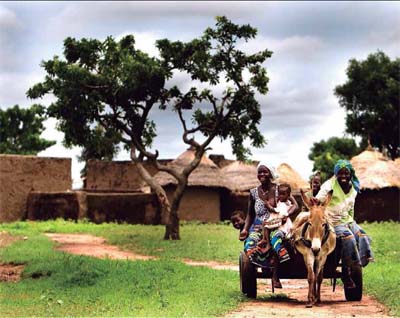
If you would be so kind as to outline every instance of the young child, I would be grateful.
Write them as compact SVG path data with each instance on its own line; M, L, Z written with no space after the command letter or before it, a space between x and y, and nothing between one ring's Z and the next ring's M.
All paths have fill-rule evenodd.
M245 223L245 215L243 211L241 210L235 210L231 215L231 222L234 228L239 230L240 232L243 230Z
M305 194L308 198L312 198L316 197L318 193L321 188L322 181L321 176L319 170L310 177L310 190L305 193ZM308 221L310 214L307 207L303 204L302 209L302 210L297 216L293 224L289 234L290 235L287 236L292 237L294 233L300 227L307 221Z
M268 249L272 244L272 247L278 256L280 264L289 260L290 258L289 254L285 247L283 247L282 242L283 238L288 234L292 226L292 222L288 216L296 210L296 206L292 205L289 199L291 192L291 188L289 184L283 183L278 186L278 199L277 206L275 209L275 213L271 213L267 219L263 223L263 238L258 245L261 246L266 245Z

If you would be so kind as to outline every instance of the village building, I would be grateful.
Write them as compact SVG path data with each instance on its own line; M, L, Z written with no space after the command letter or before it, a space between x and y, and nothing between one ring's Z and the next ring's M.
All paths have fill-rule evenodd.
M366 150L351 159L352 164L360 181L361 190L356 199L355 212L355 217L357 221L384 221L389 220L400 221L400 171L399 158L397 162L385 157L383 154L369 147Z
M71 191L71 159L43 158L31 156L23 156L1 155L1 163L0 220L8 222L24 219L50 219L59 217L75 219L86 218L95 222L122 222L146 224L165 224L165 217L161 213L156 196L138 174L135 164L130 161L108 161L88 160L85 187L77 191ZM198 166L189 176L188 185L181 201L178 213L181 221L197 220L203 222L216 222L229 219L232 212L239 209L247 213L249 190L260 185L257 176L257 160L249 163L225 159L223 155L209 155L204 154ZM367 221L400 220L399 194L400 184L400 159L393 161L371 148L350 159L361 182L361 191L356 200L355 215L357 221ZM293 195L301 208L302 204L299 193L300 189L309 190L309 184L288 163L283 163L276 168L276 183L287 183L291 186ZM170 200L177 185L176 179L165 172L160 172L145 162L144 164L150 173L165 190ZM174 160L168 159L159 161L180 170L194 159L195 152L189 148Z
M178 213L180 220L198 220L206 222L216 222L221 220L221 193L225 188L225 183L218 166L204 154L198 166L193 170L188 179L188 184L179 206ZM157 182L163 187L170 201L172 199L173 193L177 186L177 180L171 175L165 172L160 171L154 177ZM166 165L181 171L195 158L195 151L189 148L177 158ZM161 215L161 222L165 223L165 216Z

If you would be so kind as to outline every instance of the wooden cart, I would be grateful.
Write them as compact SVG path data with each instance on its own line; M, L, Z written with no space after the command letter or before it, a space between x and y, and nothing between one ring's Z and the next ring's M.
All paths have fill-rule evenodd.
M241 291L250 298L257 298L257 279L262 278L266 279L271 278L272 292L274 292L274 288L272 282L272 268L262 267L251 262L248 256L242 251L239 257L240 285ZM285 246L289 252L290 260L283 263L279 264L277 272L280 279L307 279L307 270L302 255L294 250L288 242L284 242ZM341 262L340 258L341 252L341 246L339 238L337 241L336 248L327 258L324 269L324 278L332 279L333 285L333 290L335 289L336 279L341 278ZM362 298L362 266L358 266L351 269L350 276L354 282L356 287L354 288L344 288L345 294L346 301L360 301Z

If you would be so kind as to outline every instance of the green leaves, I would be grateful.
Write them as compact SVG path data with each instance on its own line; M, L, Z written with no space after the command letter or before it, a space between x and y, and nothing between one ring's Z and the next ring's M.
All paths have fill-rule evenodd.
M44 130L43 122L46 118L43 106L35 104L26 109L22 109L17 105L11 108L4 110L0 109L0 153L7 154L12 154L35 155L39 152L55 144L55 141L50 141L40 137L41 134Z
M254 146L260 147L265 143L257 128L261 117L260 106L254 96L256 91L266 95L268 82L267 71L261 64L273 54L266 49L250 56L236 48L240 41L247 41L256 37L257 30L249 25L236 25L225 17L216 17L216 28L207 28L202 36L185 43L180 41L158 40L156 44L160 51L160 59L150 57L145 53L135 49L135 40L133 35L124 36L119 42L110 36L103 41L84 38L80 40L69 37L64 40L64 60L56 56L52 59L41 62L47 74L43 82L38 83L28 90L27 95L32 98L40 98L47 94L53 94L57 100L48 107L48 114L59 120L58 126L65 134L64 142L67 146L76 145L86 147L88 151L82 154L83 159L89 155L114 154L117 144L123 140L127 146L134 144L149 147L156 136L156 126L149 116L151 108L156 105L162 110L166 110L168 103L172 104L172 109L177 111L185 132L201 132L207 139L204 149L216 135L223 139L232 138L234 151L241 159L245 157L251 152L243 146L243 141L248 138ZM204 88L193 87L185 92L182 87L165 88L165 81L172 77L174 71L186 72L192 79L208 85ZM227 88L222 95L212 91L210 87L218 85L223 81L227 81ZM103 144L111 148L107 151L98 149L100 138L106 138ZM190 112L192 127L187 127L183 117ZM246 82L242 75L247 71L251 76ZM95 130L101 126L105 133L100 134ZM110 130L112 138L105 135Z
M41 63L47 74L44 81L33 86L26 94L31 98L40 98L47 94L53 94L57 100L46 109L49 115L59 120L58 128L65 133L65 146L77 145L85 147L81 157L87 159L89 155L99 159L111 156L116 153L117 146L121 141L122 136L127 135L146 146L151 144L156 134L155 123L147 119L150 108L155 104L163 102L162 98L165 94L164 83L168 72L164 70L159 61L134 48L135 41L133 35L129 35L116 42L111 36L102 41L94 39L81 39L67 38L64 42L65 61L56 56L52 59ZM101 150L99 147L101 138L105 138ZM104 133L99 134L98 127L103 129Z
M217 136L224 140L230 137L234 154L243 161L252 153L242 143L248 138L254 147L262 147L266 142L257 128L261 118L260 106L255 97L255 91L265 95L268 90L268 81L267 72L262 63L271 56L272 52L266 49L260 52L249 55L237 48L240 40L247 41L256 37L257 30L248 25L236 25L225 17L217 17L216 28L206 28L202 37L186 43L179 41L172 42L166 39L156 41L163 63L171 72L175 70L188 73L192 79L207 84L210 88L227 81L227 88L221 95L208 88L199 93L196 88L192 88L185 94L174 87L170 92L172 96L178 97L174 105L177 110L191 110L191 121L193 125L191 131L199 131L206 137L212 138ZM246 71L251 74L250 79L246 82L242 76Z
M361 147L358 147L354 139L348 138L344 138L332 137L327 140L323 140L314 143L310 151L309 158L310 160L314 161L313 171L320 171L322 180L326 180L332 176L333 176L333 170L334 166L339 159L345 159L350 160L354 156L358 154L362 151Z
M376 53L370 54L366 60L362 61L351 59L346 72L348 79L345 84L336 86L335 90L335 94L339 99L339 103L346 111L346 124L347 132L353 135L362 137L365 143L368 139L372 146L379 147L380 150L387 148L392 158L399 157L399 140L400 136L399 123L400 81L400 59L398 58L392 61L382 51L377 51Z

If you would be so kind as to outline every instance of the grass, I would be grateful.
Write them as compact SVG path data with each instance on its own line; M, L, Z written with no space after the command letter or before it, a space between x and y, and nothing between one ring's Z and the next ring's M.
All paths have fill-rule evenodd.
M6 262L27 263L22 279L18 284L0 283L0 316L14 317L27 316L104 316L191 317L195 316L208 317L215 317L235 308L240 302L245 301L239 290L239 278L237 272L214 270L202 267L190 267L179 261L186 258L201 261L213 260L221 262L237 263L238 256L243 244L237 240L238 232L226 224L183 223L181 227L181 241L163 241L164 227L121 224L104 224L96 225L85 221L76 223L58 220L43 222L19 222L0 225L0 231L5 230L13 235L28 236L27 240L18 241L6 248L0 249L0 260ZM362 226L373 239L373 246L376 262L364 268L364 291L375 297L390 308L393 315L400 316L399 296L400 292L400 250L397 241L400 225L395 222L362 224ZM41 233L45 232L86 233L106 237L109 243L117 245L124 249L159 257L158 261L122 261L100 260L87 257L69 255L53 251L53 244Z
M396 222L386 222L382 223L369 223L362 224L363 229L373 238L372 245L376 263L372 263L365 267L363 273L363 282L367 293L373 296L381 302L388 306L396 317L400 317L400 252L399 241L400 223Z
M236 262L241 245L237 240L237 232L226 225L183 224L181 228L182 241L163 241L164 227L120 224L105 224L97 225L86 222L73 223L61 220L44 222L19 222L0 226L0 230L5 230L14 235L27 236L28 240L18 241L11 246L0 251L0 259L5 262L27 263L22 280L17 284L1 284L2 292L0 298L0 316L14 317L27 316L129 316L214 317L233 309L244 299L238 289L238 273L229 271L217 271L202 267L192 267L176 261L185 258L197 260L214 260ZM110 243L145 254L159 256L161 261L108 261L69 255L52 251L53 245L41 232L88 233L106 237Z
M233 263L237 263L239 252L242 248L243 244L238 239L239 232L226 223L212 224L205 224L198 222L194 222L182 223L180 228L181 240L177 241L170 241L163 240L165 228L163 225L150 226L109 223L96 224L85 221L76 223L62 220L38 222L18 222L6 225L0 226L0 230L3 228L11 233L15 235L26 235L26 229L33 233L53 232L56 233L88 233L99 236L105 237L110 244L117 245L126 250L132 250L138 253L160 257L166 259L181 260L187 258L199 261L215 261Z

